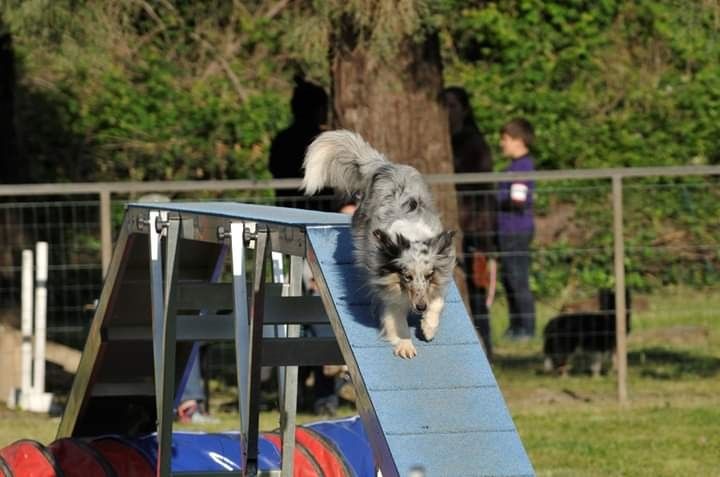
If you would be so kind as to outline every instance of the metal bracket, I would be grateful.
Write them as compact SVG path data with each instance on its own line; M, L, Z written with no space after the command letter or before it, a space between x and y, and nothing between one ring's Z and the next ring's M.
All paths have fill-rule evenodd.
M142 232L144 231L146 226L150 225L150 219L143 218L143 217L139 215L137 216L136 216L134 221L134 225L137 231Z
M150 226L154 222L155 226L155 230L159 235L168 228L170 220L180 220L180 216L172 217L168 216L167 212L161 211L151 211L147 219L139 215L134 219L134 225L137 231L144 232L146 226ZM158 217L153 221L152 217L153 213L159 213Z
M243 223L243 243L251 249L255 247L250 243L255 241L258 235L256 231L256 225L253 221L249 223ZM219 240L223 240L228 239L232 237L232 232L228 229L231 227L223 225L217 226L217 236Z
M159 216L155 221L155 228L157 233L161 233L168 228L170 219L171 218Z
M232 233L231 231L226 229L225 225L221 225L217 227L217 236L218 240L224 240L228 239L232 237Z
M245 223L243 238L244 243L251 249L254 249L258 237L257 228L257 224L254 222Z

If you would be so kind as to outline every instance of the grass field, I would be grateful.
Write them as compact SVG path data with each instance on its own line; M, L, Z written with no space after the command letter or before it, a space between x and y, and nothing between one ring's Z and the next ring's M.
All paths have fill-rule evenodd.
M720 310L720 291L669 290L664 293L646 297L646 304L633 315L633 329L629 341L629 404L620 407L616 399L616 382L612 375L594 379L583 372L572 373L567 379L541 374L540 339L516 345L496 339L496 359L493 365L498 381L538 475L547 476L720 476ZM45 443L52 441L59 420L0 409L0 447L20 438L33 438ZM237 415L218 414L220 423L202 427L209 430L229 429L236 425ZM277 427L277 413L268 412L261 415L261 427L268 430ZM538 310L540 325L554 312L552 304L540 304ZM494 334L499 335L507 318L498 313L493 317ZM301 415L299 421L314 420L315 416ZM351 408L342 408L343 415L353 413Z

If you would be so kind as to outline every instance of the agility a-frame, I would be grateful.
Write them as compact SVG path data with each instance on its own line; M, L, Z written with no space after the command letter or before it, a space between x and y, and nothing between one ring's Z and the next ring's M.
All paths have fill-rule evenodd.
M425 475L535 475L455 285L449 287L439 333L430 344L414 337L419 356L407 361L393 356L391 347L379 336L372 301L368 295L363 274L353 263L349 216L259 205L215 203L129 204L60 429L58 437L158 432L158 475L181 475L170 471L173 410L194 342L234 341L238 382L239 428L244 438L243 461L229 475L256 475L261 366L281 367L281 426L284 456L293 454L298 365L347 364L356 389L358 409L382 476L405 476L414 468ZM301 296L302 260L309 262L320 296ZM301 325L330 324L335 338L300 338ZM292 475L292 462L284 458L282 475ZM271 280L268 270L290 269Z

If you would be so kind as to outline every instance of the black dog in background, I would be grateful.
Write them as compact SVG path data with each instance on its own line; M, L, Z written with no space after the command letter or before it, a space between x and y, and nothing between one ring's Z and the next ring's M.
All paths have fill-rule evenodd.
M598 293L598 312L580 312L557 315L548 322L544 330L544 340L545 370L549 372L554 370L563 375L567 374L569 367L569 359L576 352L581 351L592 354L591 369L593 376L598 376L602 370L603 358L612 352L614 364L614 354L616 343L615 295L613 290L607 289L600 289ZM629 334L631 327L631 304L630 291L626 289L626 330Z

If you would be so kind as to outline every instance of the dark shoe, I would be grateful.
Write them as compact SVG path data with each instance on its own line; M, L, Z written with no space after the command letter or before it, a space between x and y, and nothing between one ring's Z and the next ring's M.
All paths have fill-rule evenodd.
M508 329L504 334L504 338L511 341L522 342L531 340L533 337L533 333L528 333L522 330L512 329Z
M314 404L313 408L315 414L317 415L334 417L337 413L338 406L339 404L338 400L338 396L333 394L329 396L322 398L317 399Z

